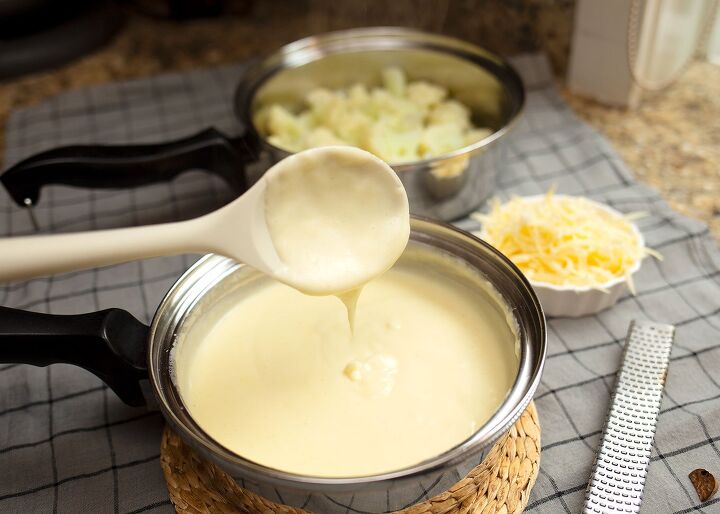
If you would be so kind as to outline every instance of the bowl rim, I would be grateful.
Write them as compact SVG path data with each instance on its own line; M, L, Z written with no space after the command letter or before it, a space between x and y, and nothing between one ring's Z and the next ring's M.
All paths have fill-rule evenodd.
M534 280L528 277L528 280L534 288L541 288L549 291L580 293L595 292L612 289L622 284L627 283L627 276L634 275L640 268L645 256L640 256L629 269L627 274L622 276L617 277L596 286L586 285L581 286L577 285L560 285ZM623 219L629 224L638 241L638 246L645 248L645 239L636 223L627 219L623 213L606 204L582 195L573 195L569 194L553 193L553 197L560 198L582 198L604 211ZM524 200L533 202L537 202L547 197L547 194L538 194L520 197ZM485 239L485 231L484 226L480 233L480 238Z
M284 45L263 59L257 60L251 64L236 89L234 100L234 109L237 117L255 132L262 142L280 155L286 156L294 153L272 144L256 129L252 119L252 105L255 95L266 81L284 69L295 68L320 60L326 56L344 52L335 50L322 54L324 48L330 48L346 40L354 45L349 52L361 50L383 50L417 48L446 53L480 66L493 75L518 105L503 125L482 139L453 151L437 156L419 160L388 164L399 173L419 167L430 167L446 161L472 155L489 147L516 127L526 108L526 89L521 76L507 60L481 47L454 37L430 33L407 27L375 26L333 31L306 37ZM386 47L380 47L372 41L387 39L389 43ZM368 46L358 46L355 40L363 42ZM506 75L504 79L498 75L500 71Z

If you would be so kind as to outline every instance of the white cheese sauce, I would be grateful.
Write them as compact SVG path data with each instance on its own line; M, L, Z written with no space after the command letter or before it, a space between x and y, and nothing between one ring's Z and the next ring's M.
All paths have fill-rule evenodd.
M403 257L394 268L368 283L358 301L355 333L351 334L343 306L334 297L308 296L262 275L206 309L181 337L174 355L174 373L183 401L198 424L215 440L237 454L266 466L299 474L328 477L363 476L402 469L446 451L472 435L498 408L514 381L518 367L516 326L496 292L478 275L443 271L449 264L416 260Z

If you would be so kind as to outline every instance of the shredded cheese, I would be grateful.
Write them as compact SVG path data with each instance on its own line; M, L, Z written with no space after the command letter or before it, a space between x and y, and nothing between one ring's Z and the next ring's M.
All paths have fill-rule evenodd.
M531 281L562 286L581 286L602 289L610 281L624 276L630 288L634 293L633 283L630 276L636 264L646 256L651 255L660 258L659 254L645 247L629 219L637 216L631 215L623 216L583 197L555 196L552 190L540 199L526 199L515 197L503 204L497 198L491 201L489 214L476 213L472 216L483 223L483 229L478 235L510 258Z

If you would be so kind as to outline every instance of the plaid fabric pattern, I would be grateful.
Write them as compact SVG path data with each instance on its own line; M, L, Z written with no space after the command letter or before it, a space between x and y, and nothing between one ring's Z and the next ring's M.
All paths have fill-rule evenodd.
M720 512L720 496L700 506L686 474L700 466L720 474L720 253L704 224L673 213L654 190L637 183L607 142L595 131L577 119L555 91L545 58L531 54L514 60L529 89L527 112L511 143L509 157L498 181L499 196L540 194L555 184L560 193L585 195L624 212L643 211L649 214L638 222L648 245L664 254L663 262L648 258L636 276L637 296L625 295L613 309L580 319L549 319L549 351L545 373L535 399L543 428L542 468L526 511L536 513L580 512L594 454L597 447L629 322L636 317L677 325L677 333L645 493L643 512ZM23 365L2 365L0 377L0 512L129 513L172 511L158 461L162 417L157 413L124 406L99 380L86 371L63 364L40 368ZM242 131L232 114L230 98L243 69L238 66L181 74L173 74L73 91L12 115L7 126L6 166L41 150L73 143L143 143L179 138L213 125L231 136ZM61 232L136 225L191 218L230 201L232 194L221 180L194 170L169 183L128 190L88 190L59 186L45 188L35 211L44 232ZM59 314L77 313L120 306L147 323L166 290L195 259L193 255L142 261L0 286L0 305ZM0 235L13 236L33 233L28 216L0 190ZM467 219L456 222L462 229L478 230L477 222Z

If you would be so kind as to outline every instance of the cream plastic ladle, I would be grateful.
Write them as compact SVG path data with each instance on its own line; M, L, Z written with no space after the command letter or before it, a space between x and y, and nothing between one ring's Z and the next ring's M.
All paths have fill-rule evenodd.
M243 195L221 208L206 215L186 221L136 227L52 235L17 237L0 239L0 281L19 280L105 265L110 265L140 259L188 253L217 253L245 263L265 273L271 274L282 265L266 227L264 204L266 181L261 179Z
M266 222L266 191L269 178L292 172L298 168L291 163L314 159L334 164L332 152L342 152L367 161L372 166L371 171L392 174L394 180L399 182L391 168L368 152L348 147L323 147L300 152L278 163L267 171L259 181L240 197L212 213L186 221L146 226L55 235L29 236L0 239L0 281L18 280L93 267L120 263L140 259L188 253L217 253L249 265L269 275L277 277L284 265L277 253Z

